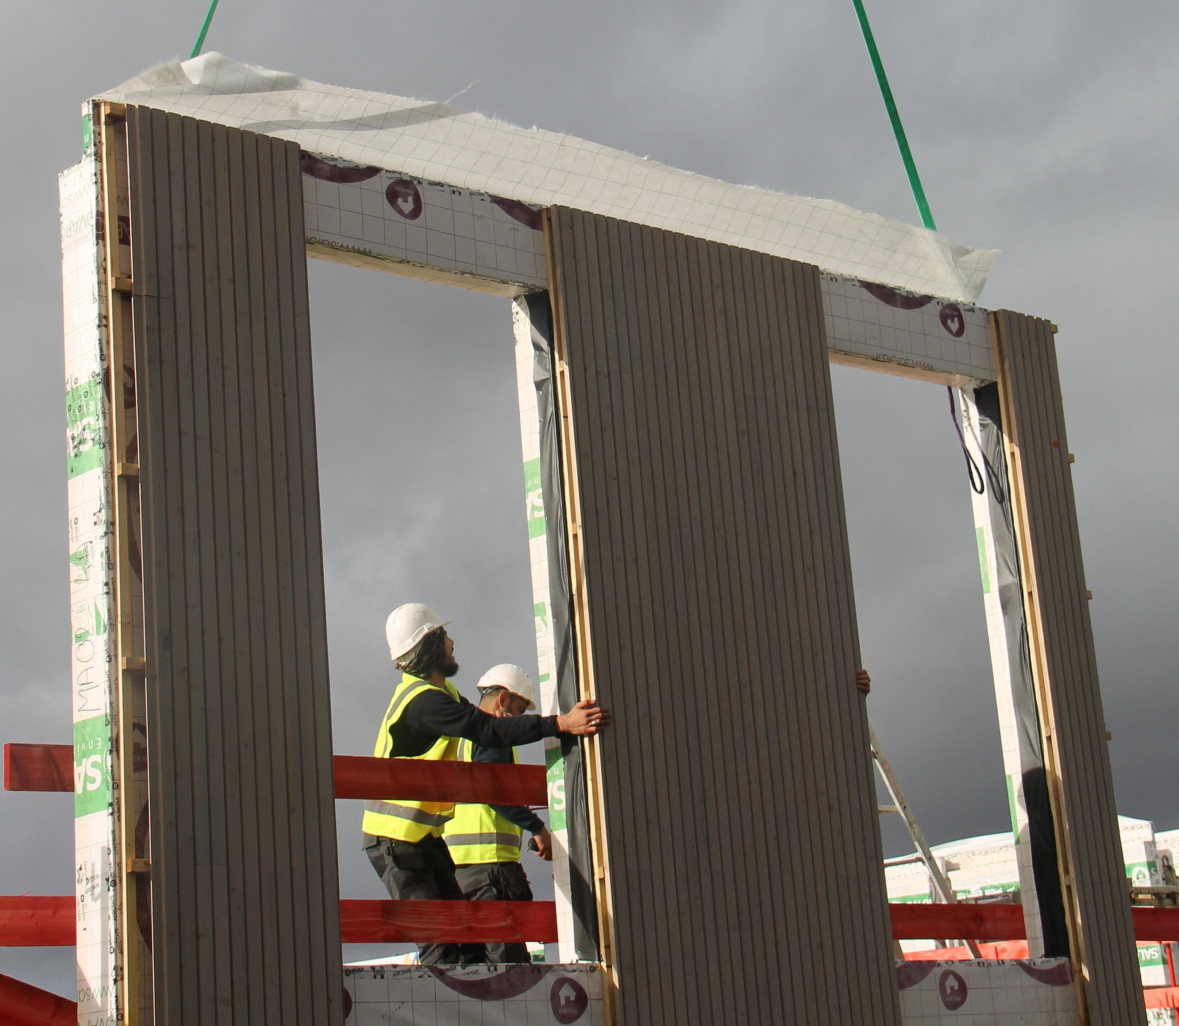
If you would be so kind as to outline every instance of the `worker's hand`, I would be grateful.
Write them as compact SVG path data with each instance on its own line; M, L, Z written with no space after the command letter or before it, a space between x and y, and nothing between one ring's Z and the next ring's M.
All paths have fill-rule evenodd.
M552 861L553 856L551 835L547 827L543 827L540 831L532 836L529 846L539 858L545 861Z
M599 707L596 700L587 699L577 703L569 713L557 716L557 728L560 733L582 736L594 735L610 723L611 718L609 710Z
M856 686L860 692L866 695L870 692L871 679L867 671L863 668L856 670L855 677Z

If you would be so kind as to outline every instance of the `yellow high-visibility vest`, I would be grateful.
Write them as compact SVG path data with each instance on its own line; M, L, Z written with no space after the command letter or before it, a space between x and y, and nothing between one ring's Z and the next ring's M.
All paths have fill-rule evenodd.
M523 829L485 804L458 803L452 819L447 822L443 830L443 836L450 849L451 856L456 865L519 862ZM466 739L459 739L458 761L473 762L473 743ZM519 762L514 748L512 754L513 763Z
M417 843L430 835L440 836L443 827L454 814L454 802L418 801L401 799L395 801L367 800L361 828L366 834ZM448 679L441 688L405 672L395 690L379 729L373 755L379 757L456 761L459 738L440 736L426 752L413 756L399 756L394 749L389 727L398 722L413 699L426 690L441 691L457 702L460 698L458 691Z

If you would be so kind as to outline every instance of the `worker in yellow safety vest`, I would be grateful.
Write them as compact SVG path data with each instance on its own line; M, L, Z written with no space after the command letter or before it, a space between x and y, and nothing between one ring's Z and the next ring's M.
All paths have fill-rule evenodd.
M407 603L393 610L386 622L386 637L392 661L402 672L378 731L373 754L378 757L457 760L459 739L464 738L486 747L503 748L562 734L585 736L596 734L610 723L610 713L591 699L577 703L569 713L552 716L526 715L500 719L478 709L460 695L450 679L458 671L453 642L442 619L431 608L420 603ZM455 877L454 865L441 834L443 826L454 814L454 802L406 800L367 801L362 825L366 853L393 899L463 899ZM483 959L481 948L454 944L430 944L419 947L419 960L424 964L459 964Z
M451 820L444 827L443 835L455 865L457 882L467 900L532 901L533 895L520 858L524 829L532 834L531 848L545 861L553 858L550 832L537 814L526 806L513 806L459 803ZM520 716L536 708L533 682L525 671L515 664L500 664L489 669L477 683L481 710L500 718ZM518 761L515 749L486 747L464 739L459 742L459 761L512 764ZM485 943L485 960L489 963L517 963L530 961L526 945L520 942Z

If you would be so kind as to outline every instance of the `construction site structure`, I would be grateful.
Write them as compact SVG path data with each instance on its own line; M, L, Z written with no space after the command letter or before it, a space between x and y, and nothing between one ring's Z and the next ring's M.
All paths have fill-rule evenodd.
M210 55L157 67L86 104L86 156L61 178L65 295L75 762L85 767L75 799L78 1022L185 1024L386 1022L421 1001L436 1022L461 1022L461 1000L524 1001L508 1022L930 1024L970 1012L973 1021L1121 1025L1146 1022L1122 864L1051 322L974 305L993 255L968 251L935 234L832 204L724 184L561 135L517 128L440 105L321 85ZM400 273L510 298L513 308L543 712L594 696L618 713L610 734L549 749L557 893L554 931L563 965L517 971L341 968L340 943L356 923L339 905L330 715L305 256ZM834 361L955 387L967 444L989 481L974 513L1015 832L1057 871L1053 893L1038 891L1031 859L1019 863L1023 924L1033 957L1063 943L1055 959L950 967L895 965L863 699L853 683L860 662L829 366Z
M970 903L1019 903L1021 899L1016 839L1010 831L935 844L929 849L887 859L884 866L889 903L922 903L942 901L942 889L947 883L956 901ZM1135 907L1174 907L1179 901L1173 858L1179 844L1179 831L1156 832L1151 821L1118 816L1125 880ZM1149 998L1174 991L1179 982L1176 967L1179 945L1176 941L1140 940L1136 945L1141 982ZM944 941L910 939L898 941L908 960L978 958L980 951ZM1026 939L981 945L983 957L999 959L1026 959L1030 953ZM1174 1026L1179 1017L1174 1001L1159 1001L1147 1010L1150 1026ZM928 860L932 859L937 876L932 878Z

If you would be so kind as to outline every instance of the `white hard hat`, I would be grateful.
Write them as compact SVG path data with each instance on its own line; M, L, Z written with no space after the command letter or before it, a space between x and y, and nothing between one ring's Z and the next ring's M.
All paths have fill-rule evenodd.
M501 687L526 700L529 712L536 708L533 682L525 670L516 664L503 663L492 667L483 674L475 686L481 694L490 688Z
M422 640L426 635L439 628L447 625L450 621L444 621L429 607L420 603L411 602L403 604L392 611L386 622L385 632L391 658L395 662L410 653Z

